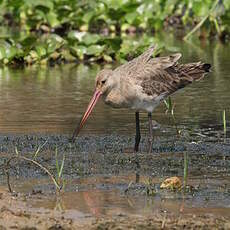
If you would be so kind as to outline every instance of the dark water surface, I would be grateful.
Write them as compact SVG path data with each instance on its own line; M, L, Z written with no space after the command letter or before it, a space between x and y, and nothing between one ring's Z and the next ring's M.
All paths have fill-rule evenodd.
M86 107L92 95L94 86L94 78L101 67L97 65L90 66L69 64L65 65L47 68L42 66L34 66L23 69L12 69L5 67L0 68L0 133L62 133L69 134L73 132L74 127L80 118ZM173 101L175 104L175 114L178 125L181 125L192 128L205 128L217 130L222 130L222 111L226 108L227 116L229 120L230 100L230 45L217 43L195 43L191 44L175 40L169 38L167 42L169 46L176 47L183 55L182 62L192 62L201 60L212 64L212 72L208 78L189 86L185 89L173 95ZM124 109L113 109L99 101L83 132L88 133L134 133L134 112ZM165 125L170 124L169 119L165 114L165 107L163 103L154 111L153 118L159 123ZM141 117L144 122L148 121L144 112ZM141 127L145 129L146 123Z

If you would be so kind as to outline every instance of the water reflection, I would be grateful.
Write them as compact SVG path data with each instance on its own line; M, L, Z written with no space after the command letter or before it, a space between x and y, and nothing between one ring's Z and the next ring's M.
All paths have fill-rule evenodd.
M40 66L34 66L23 69L11 69L4 67L0 69L0 133L62 133L71 134L76 124L84 111L93 92L94 84L94 79L101 66L96 65L88 66L82 65L65 65L52 68L47 68ZM172 97L175 104L175 114L178 124L194 128L210 127L221 128L222 110L226 109L228 120L229 118L230 81L229 76L230 69L229 60L230 45L225 45L218 43L184 43L167 36L167 43L169 47L177 47L178 51L183 53L183 62L190 62L200 60L204 60L213 64L213 71L209 77L200 82L194 84L179 92ZM134 122L134 113L125 109L116 110L109 107L100 102L93 113L85 127L83 132L88 133L133 133L135 127ZM162 124L169 124L168 118L165 114L165 109L163 104L154 111L153 118ZM144 122L147 120L146 115L142 113L141 118ZM145 129L146 123L142 124L142 129Z
M140 184L135 184L135 174L127 174L129 175L103 176L75 179L71 180L67 187L67 191L58 197L53 195L39 195L38 197L34 196L27 201L33 208L41 208L45 210L53 210L77 212L78 214L75 218L79 218L79 213L81 213L81 216L88 215L99 217L102 216L112 216L121 214L150 215L155 211L164 211L176 214L185 213L192 213L196 214L200 213L211 213L215 215L229 216L229 194L217 189L219 184L228 183L229 179L228 177L224 179L222 178L217 180L210 177L211 181L200 177L191 177L189 181L190 185L194 186L199 184L199 190L194 193L186 193L160 190L158 186L160 184L161 178L152 177L152 183L156 185L156 194L152 196L147 196L143 185L147 186L146 182L149 178L145 176L140 176ZM20 184L16 189L16 190L24 193L30 191L36 186L39 188L47 189L47 182L45 183L38 179L37 180L33 179ZM129 192L125 192L131 181L134 182ZM206 183L208 183L208 187L206 187Z

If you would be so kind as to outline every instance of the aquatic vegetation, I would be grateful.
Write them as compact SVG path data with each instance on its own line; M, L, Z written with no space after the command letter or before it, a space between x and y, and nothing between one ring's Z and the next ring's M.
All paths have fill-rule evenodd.
M15 160L19 160L33 164L33 165L38 167L48 175L55 186L55 188L57 192L61 192L63 190L64 186L64 181L62 177L63 168L64 166L64 162L65 158L63 157L60 168L59 165L57 157L57 149L55 153L56 158L56 162L57 178L55 178L55 177L51 171L46 167L40 163L35 159L37 156L40 150L46 143L46 142L41 146L39 146L37 150L34 154L34 155L33 159L20 155L18 151L17 147L15 147L15 154L17 155L10 157L7 161L3 166L3 170L4 170L6 175L8 188L9 192L13 192L10 181L10 176L9 172L11 168L11 167L10 163Z
M226 112L224 109L222 115L223 122L223 126L224 136L226 137L227 130L226 121Z
M155 184L153 182L151 177L150 176L147 180L146 179L144 183L145 187L145 191L147 196L154 196L156 195L156 191Z
M136 0L103 0L89 1L51 0L47 1L35 0L9 1L7 0L1 0L0 5L1 9L0 16L0 62L2 65L11 64L32 64L37 63L44 64L48 63L52 64L57 63L75 61L88 61L93 62L97 61L110 62L116 60L120 61L131 56L136 56L138 52L142 52L146 47L153 43L153 33L164 30L183 30L186 39L195 34L201 37L208 37L216 35L222 39L226 39L230 33L229 19L230 21L230 5L229 0L218 0L214 1L210 0L187 0L183 1L175 0L162 0L156 1L144 0L140 1ZM146 34L140 39L139 37L135 39L126 36L127 33L133 35Z
M63 178L63 171L65 159L65 155L63 155L63 158L61 162L61 165L59 165L58 156L58 152L56 147L55 153L56 165L56 169L57 175L56 179L60 188L60 189L64 189L65 184L65 180Z
M188 184L188 182L187 184L188 178L188 153L186 152L184 152L184 176L183 187L185 192Z
M182 130L178 129L177 123L174 112L175 105L172 101L171 97L169 96L165 101L164 99L164 103L166 107L166 109L165 113L168 114L169 112L170 116L171 118L172 116L172 124L175 128L176 129L176 133L179 135L181 134Z

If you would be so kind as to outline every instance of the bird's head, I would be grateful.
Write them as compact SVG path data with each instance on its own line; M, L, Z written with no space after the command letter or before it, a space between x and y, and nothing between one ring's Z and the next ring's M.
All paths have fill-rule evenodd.
M84 124L92 111L97 102L102 95L104 96L107 95L112 88L114 84L114 79L113 81L112 72L114 71L107 69L102 69L97 75L95 82L95 91L93 96L79 124L75 130L75 131L72 138L72 142L73 142L75 138L79 133Z
M107 94L109 92L113 85L112 70L108 69L104 69L100 71L97 75L95 82L95 91L99 91L101 94L102 95Z

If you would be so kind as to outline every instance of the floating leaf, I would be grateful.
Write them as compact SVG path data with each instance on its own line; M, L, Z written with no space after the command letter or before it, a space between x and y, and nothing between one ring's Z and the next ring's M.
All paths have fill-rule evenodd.
M37 45L35 48L36 51L39 57L42 57L46 55L47 54L46 49L47 48L45 48L41 45Z
M46 17L47 17L47 20L51 27L55 27L59 25L60 23L58 19L57 20L57 15L53 12L49 12Z
M104 50L104 46L96 45L92 45L88 47L87 50L87 55L92 55L99 56L103 51Z
M112 62L113 60L111 56L105 54L104 53L103 58L106 62Z
M83 36L82 41L83 43L84 41L84 44L88 45L95 44L100 40L100 36L96 34L93 34L87 33Z
M81 42L83 39L83 38L86 34L86 32L72 31L70 31L67 36L69 39L73 40L77 40Z
M9 60L13 59L16 55L17 53L17 48L15 46L11 46L9 47L5 50L6 54L6 58Z
M0 60L3 60L6 56L5 48L2 46L0 46Z
M83 60L84 56L84 54L88 53L87 52L87 48L85 46L77 45L79 46L74 46L70 47L70 51L71 53L74 57L78 57L79 59Z

